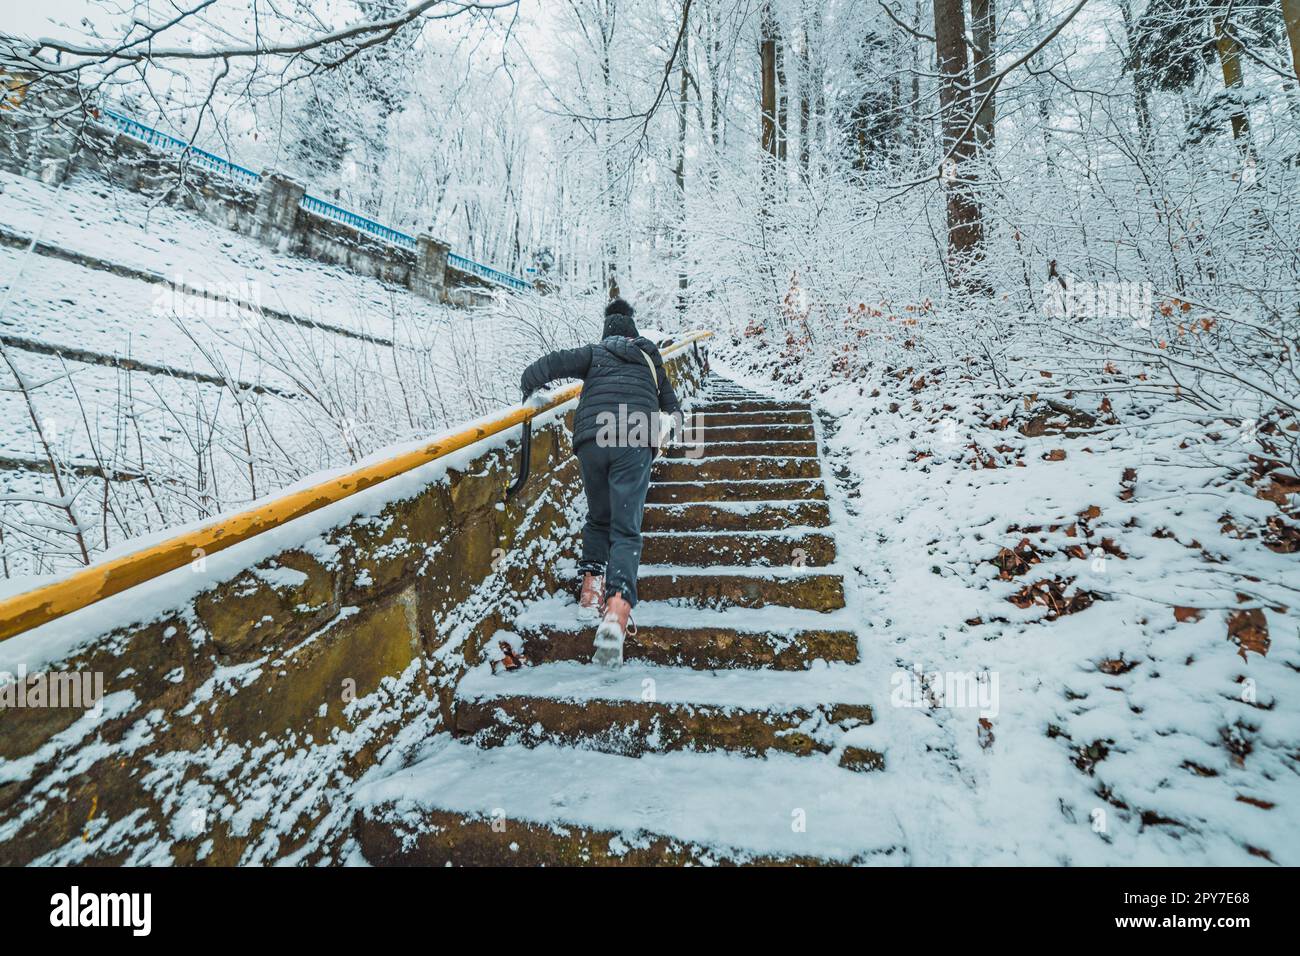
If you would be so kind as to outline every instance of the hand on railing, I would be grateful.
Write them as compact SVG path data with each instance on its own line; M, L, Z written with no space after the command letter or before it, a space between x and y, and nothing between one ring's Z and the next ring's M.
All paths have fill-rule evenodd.
M522 403L523 407L533 410L534 412L542 410L556 397L556 390L542 389L538 389L525 397Z

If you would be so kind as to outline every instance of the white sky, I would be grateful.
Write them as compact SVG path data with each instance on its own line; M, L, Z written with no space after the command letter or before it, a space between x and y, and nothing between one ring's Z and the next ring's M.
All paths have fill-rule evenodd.
M191 6L186 0L143 0L138 5L132 0L42 0L38 3L31 0L4 0L4 11L0 18L0 32L27 38L46 37L89 39L91 35L81 23L86 20L106 38L121 34L111 25L121 22L126 15L137 15L152 22L163 22L176 16L178 6ZM312 7L331 27L340 27L361 19L362 15L355 3L329 0L313 0ZM236 32L238 21L246 19L253 0L218 0L217 4L203 11L202 17L209 20L223 20ZM546 18L533 16L533 0L520 0L521 17L533 21L532 26L544 25ZM178 27L167 35L175 45L186 31ZM307 22L301 25L309 29L316 25Z
M87 0L42 0L38 3L19 0L6 0L4 13L0 21L0 31L25 38L48 37L85 39L86 33L77 26L83 17L104 29L118 17L113 7Z

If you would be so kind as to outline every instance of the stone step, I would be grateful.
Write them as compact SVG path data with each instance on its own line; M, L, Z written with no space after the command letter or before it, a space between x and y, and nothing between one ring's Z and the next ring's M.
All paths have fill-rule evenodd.
M644 532L675 531L696 531L705 528L715 531L750 531L783 530L799 527L827 527L830 523L829 509L825 501L816 501L747 503L732 505L721 503L711 504L645 505L642 528Z
M361 855L372 865L618 866L653 865L908 863L905 838L892 815L864 813L876 781L836 767L832 762L773 754L763 761L737 760L726 754L649 754L636 760L601 753L549 747L481 749L452 742L413 765L367 781L358 793L353 829ZM811 816L808 827L792 827L792 815L802 809Z
M764 425L813 425L813 418L809 411L767 411L743 413L709 412L692 413L690 420L692 424L698 424L704 427Z
M708 414L720 413L783 412L796 411L809 412L812 406L805 402L790 402L767 399L733 400L718 400L706 399L691 407L693 412Z
M646 502L658 504L715 501L751 501L820 500L827 497L821 480L799 480L777 479L772 480L693 482L654 482L648 490Z
M659 458L653 466L652 476L655 481L675 482L684 481L706 481L792 479L813 479L821 477L820 461L816 459L799 458L717 457L716 458L680 459Z
M840 575L813 570L772 568L750 573L731 568L690 569L659 565L642 565L637 587L639 599L655 601L677 600L699 607L725 608L736 607L754 608L774 606L822 611L832 611L844 607L843 581Z
M802 425L756 424L748 425L709 427L694 427L686 434L686 440L692 443L708 445L722 443L745 442L816 442L815 428L810 424Z
M625 660L702 670L737 669L805 670L816 660L855 663L858 659L858 640L848 621L827 620L827 615L811 611L732 608L724 612L679 607L654 601L640 601L633 614L637 630L625 642ZM566 598L550 598L529 604L512 625L523 641L525 654L532 665L558 661L591 661L595 622L578 619L576 603Z
M811 532L702 532L664 532L643 534L642 561L648 564L699 566L733 565L738 566L784 566L799 565L813 567L825 566L836 561L835 541L827 534Z
M865 704L839 704L807 693L826 693L815 672L741 671L704 671L627 664L615 673L578 662L555 662L495 676L485 665L472 669L458 685L454 703L456 736L482 747L550 744L636 757L648 753L727 751L748 756L763 756L772 751L803 756L832 753L846 732L873 722L872 708ZM781 693L763 694L763 686L779 688L783 682L790 687L785 696L802 699L754 705L756 701L782 701Z
M638 623L638 633L625 642L625 659L696 670L745 669L802 670L818 659L852 662L857 658L857 636L851 631L823 629L799 632L791 636L714 627L654 628ZM591 662L595 622L529 629L516 626L524 640L525 653L533 664L560 661Z
M504 816L493 810L458 813L431 809L422 812L418 820L393 805L358 811L353 830L365 859L371 866L470 867L620 867L748 865L761 867L835 865L840 861L797 856L782 857L752 856L738 849L686 844L675 838L640 830L596 830L567 823L537 822Z
M668 459L746 456L781 458L786 457L817 458L818 452L816 441L796 442L770 442L756 441L711 443L707 441L701 445L672 445L665 451Z
M749 756L762 756L773 750L803 756L830 752L831 746L819 744L800 730L801 726L825 717L814 710L799 708L763 710L693 704L669 704L642 701L568 700L550 697L499 696L473 700L456 700L456 735L483 747L517 744L528 746L546 743L635 757L649 752L662 753L684 750L699 752L724 750Z

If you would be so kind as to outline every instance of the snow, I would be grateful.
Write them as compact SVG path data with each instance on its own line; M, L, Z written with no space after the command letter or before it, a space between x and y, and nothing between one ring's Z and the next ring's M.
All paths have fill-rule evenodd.
M511 643L530 628L572 625L572 598L556 594L504 609L489 587L470 596L441 627L432 684L463 699L642 700L762 711L869 703L874 724L812 730L833 752L814 756L669 753L630 758L550 745L480 749L453 740L430 710L410 712L418 666L348 708L358 724L335 735L162 754L142 780L168 814L160 829L137 813L89 821L84 836L39 861L76 864L119 850L130 863L167 863L187 839L201 858L217 850L194 820L211 816L250 841L243 862L366 862L354 842L339 842L356 807L383 808L407 820L435 808L616 831L624 848L654 832L722 851L917 865L1297 865L1300 861L1300 615L1296 555L1269 551L1262 536L1280 511L1244 479L1262 449L1245 427L1265 396L1296 409L1287 338L1294 239L1294 122L1253 99L1262 182L1247 190L1231 143L1184 142L1187 120L1203 113L1204 88L1154 94L1156 153L1129 157L1126 96L1108 96L1103 124L1085 84L1038 87L1044 121L999 127L999 190L984 190L990 238L983 265L1002 298L979 304L945 293L940 188L890 195L926 150L863 175L822 154L797 190L755 191L755 151L736 134L717 152L692 130L686 202L661 191L664 132L647 121L622 196L605 177L624 157L595 136L596 153L565 139L572 163L507 164L504 178L484 164L438 183L419 215L443 226L460 209L477 242L504 249L516 185L532 196L514 220L515 244L554 234L570 282L602 290L609 265L647 301L673 302L687 277L692 323L714 326L713 366L761 393L812 403L829 499L650 504L647 514L737 515L827 507L831 527L728 533L783 541L811 531L835 536L839 555L829 568L644 565L644 576L740 575L771 581L841 574L847 607L827 614L793 608L695 608L685 601L641 603L634 614L641 627L724 628L789 637L807 627L854 630L861 660L794 671L696 671L633 662L613 674L567 660L496 674L481 660L452 688L477 622L500 610ZM142 470L165 490L158 516L142 495L98 521L82 506L99 485L76 477L62 492L36 472L3 473L0 515L55 541L81 529L98 557L120 555L258 501L424 444L516 399L517 369L525 359L576 336L568 297L457 313L378 281L278 252L177 210L84 178L56 188L0 172L0 229L147 274L141 279L0 244L1 332L49 350L77 349L277 388L270 395L13 349L12 383L35 391L38 414L61 460ZM376 516L513 436L508 432L1 645L0 672L54 665L102 633L165 616L205 590L293 546L331 562L330 529ZM54 762L0 840L47 811L99 760L140 751L173 719L203 722L218 696L252 683L358 609L350 608L284 656L220 668L174 714L146 713L109 745L83 717L30 756L0 763L0 782L26 779L42 761ZM1184 290L1211 304L1133 332L1133 315L1043 324L1030 273L1049 259L1083 287L1118 278ZM416 143L414 168L389 141L360 145L347 162L394 160L372 184L389 209L410 199L430 160ZM840 60L821 80L852 97L872 80L846 53L872 22L845 23L837 6L815 48ZM21 393L0 390L0 453L32 463L44 460ZM1030 438L1015 427L1050 397L1100 415L1104 394L1115 420ZM167 282L208 290L393 344L262 317L178 293ZM76 562L55 546L0 583L2 597ZM1097 20L1079 21L1093 61L1082 76L1121 77L1120 46L1089 42ZM210 481L189 483L198 437L210 424L223 456ZM884 752L886 769L860 775L835 765L849 745ZM658 84L661 71L619 56L618 95L639 102L635 74ZM1269 645L1229 637L1229 620L1248 609L1267 625ZM389 730L380 765L354 785L348 761ZM1021 596L1057 587L1093 600L1072 614ZM456 129L443 139L494 160L515 155ZM517 557L572 569L551 540ZM258 573L276 589L299 585L301 573L279 566ZM411 102L386 135L397 138L427 117ZM104 700L108 716L128 714L137 701L125 690ZM1023 548L1034 560L1012 575L993 562ZM559 128L547 121L521 139L522 156ZM266 429L251 448L239 441L248 414ZM790 491L804 482L746 481L745 490ZM563 52L596 62L572 29ZM745 388L721 387L716 397L749 400ZM543 60L568 82L583 71ZM1006 37L1009 56L1036 32ZM243 481L248 464L263 466L261 483ZM428 402L416 415L403 406L412 393ZM1251 320L1283 339L1245 334ZM754 421L757 435L789 426Z
M457 686L457 695L469 699L489 699L506 696L525 696L574 701L592 700L635 701L646 699L647 688L653 688L654 700L664 704L707 705L730 708L775 711L814 708L821 704L871 704L872 675L857 666L816 662L808 671L729 670L705 671L630 662L612 673L583 662L565 661L537 665L497 676L485 664L470 670Z
M188 213L91 179L78 179L60 189L0 170L4 198L2 226L19 235L38 236L43 242L212 291L255 290L262 306L364 332L385 333L368 325L391 311L394 289L384 283L311 260L276 252L250 238L216 226ZM159 290L138 282L126 301L144 315ZM61 267L54 260L40 260L40 287L53 280ZM433 316L440 309L406 294L404 306ZM95 271L95 285L115 290L111 275ZM99 308L92 307L88 316L69 310L64 317L79 321L92 321ZM114 300L91 289L82 291L89 299L110 303ZM77 288L75 284L63 282L55 287ZM136 336L148 337L136 324Z
M766 580L795 580L808 577L816 577L837 573L838 569L836 565L822 566L802 566L794 565L770 567L749 565L733 566L722 565L700 566L690 566L643 564L640 568L641 577L654 576L687 577L696 576L730 575L754 577Z
M60 494L41 470L0 470L0 519L8 519L1 594L25 589L42 575L79 564L80 547L69 534L74 525L58 503L72 501L90 553L111 553L125 539L139 540L249 504L273 491L445 430L516 401L518 371L555 336L563 337L595 321L573 313L570 302L501 296L486 308L466 311L422 300L409 291L314 261L287 256L191 215L88 177L74 178L58 189L0 171L0 229L161 279L164 283L0 244L0 285L9 304L0 312L0 333L9 337L10 384L0 383L0 456L41 466L49 465L18 382L26 384L53 455L60 462L125 475L110 488L80 472ZM181 294L164 281L286 312L257 316L223 301ZM141 362L148 368L126 371L111 362ZM173 376L170 370L207 377L204 382ZM256 394L243 385L279 390Z
M1217 463L1242 461L1247 451L1218 446L1190 455L1180 447L1189 431L1185 423L1064 438L995 434L1023 451L1025 467L973 468L962 447L971 439L994 444L978 427L979 388L948 379L939 395L923 392L934 425L918 428L922 416L889 413L890 401L911 403L913 393L885 378L873 400L856 384L833 385L817 397L837 427L824 439L832 521L849 604L861 612L860 663L844 668L860 674L860 695L875 707L874 746L887 752L887 769L873 778L875 804L904 823L910 861L931 864L1015 862L1021 864L1261 864L1252 846L1284 864L1300 861L1300 792L1291 757L1300 738L1300 664L1295 611L1272 610L1294 604L1294 559L1219 533L1220 514L1259 519L1273 508L1246 488L1220 481ZM992 744L983 748L977 708L890 706L890 680L911 671L940 675L990 674L997 680L997 715L991 719ZM1089 541L1113 538L1127 558L1047 558L1022 578L1000 582L988 560L1026 536L1045 549L1081 543L1046 527L1071 524L1089 506L1100 507ZM1021 611L1005 598L1028 582L1057 574L1105 596L1087 609L1047 623L1042 609ZM1268 653L1242 655L1226 635L1225 612L1238 607L1242 586L1259 596L1274 641ZM1253 747L1242 763L1225 749L1225 732L1242 725ZM938 403L969 432L954 444L942 441ZM1100 740L1108 752L1086 772L1074 765L1080 749ZM725 373L762 389L743 352ZM1208 609L1200 622L1175 623L1174 604ZM1137 494L1122 501L1120 478L1126 467L1138 469ZM1224 564L1206 563L1187 543L1210 543ZM1116 675L1100 665L1120 658L1138 665ZM1258 703L1243 699L1243 677L1254 682ZM1042 460L1049 448L1065 448L1065 461ZM1012 526L1043 525L1042 533L1011 531ZM910 460L917 449L939 452L919 462ZM1189 763L1209 768L1215 777L1190 772ZM892 793L898 780L910 781L905 795ZM1243 797L1276 805L1265 810ZM715 368L727 359L714 349ZM1161 527L1173 537L1151 537Z
M299 547L327 561L330 547L324 539L331 530L359 521L376 520L389 504L417 496L439 481L445 481L449 470L463 470L478 457L518 439L514 429L509 429L328 505L268 532L206 556L201 565L193 564L168 573L0 643L0 671L16 672L20 664L32 671L63 660L87 644L116 629L149 622L174 612L200 594L285 551ZM478 423L467 423L420 442L379 451L356 466L320 473L276 493L274 497L325 482L359 468L421 448ZM101 560L109 560L209 524L197 521L186 527L170 528L123 543L105 553ZM534 427L545 427L567 412L573 401L536 417ZM21 585L10 581L12 591L32 583L19 578ZM276 577L288 569L271 572ZM219 515L209 523L219 524Z
M827 389L818 402L836 426L830 435L817 425L828 454L830 505L849 607L832 615L769 608L709 611L645 601L635 611L641 626L856 626L861 660L856 665L818 663L810 672L697 672L637 663L610 675L570 661L494 675L481 666L462 681L457 694L474 699L524 695L570 700L640 700L649 685L661 702L756 708L863 701L874 706L875 722L842 733L835 743L885 751L885 771L852 775L827 759L690 753L646 754L634 760L586 750L511 745L484 751L449 741L432 743L423 758L359 789L358 800L417 821L422 807L485 815L500 807L509 819L572 824L636 836L644 831L756 854L811 852L841 861L893 847L893 854L866 860L924 865L1293 865L1300 857L1299 791L1293 757L1300 737L1300 651L1294 642L1293 559L1220 532L1220 516L1228 512L1240 526L1268 517L1272 507L1224 476L1247 452L1223 446L1187 452L1185 422L1036 439L999 431L1025 467L972 468L966 441L991 442L977 423L983 396L974 385L949 384L940 399L970 432L948 449L939 426L918 430L916 418L887 411L894 393L867 400L855 384ZM1062 576L1102 597L1085 610L1048 620L1043 608L1022 611L1006 599L1028 582ZM1225 620L1244 586L1256 592L1273 639L1267 654L1243 652L1227 637ZM989 559L1026 537L1051 555L1012 581L1000 581ZM572 598L554 596L527 606L516 626L554 625L572 619ZM821 801L808 817L810 838L791 831L788 816L811 780ZM1105 539L1122 555L1071 557L1062 549ZM956 680L984 678L979 701L944 694ZM761 389L742 357L728 373ZM1175 621L1173 605L1203 609L1200 620ZM1136 494L1121 496L1121 474L1137 468ZM1094 506L1084 537L1063 530ZM1188 543L1210 544L1224 564L1205 561ZM1044 460L1051 447L1066 449L1065 460ZM914 462L917 448L938 453Z
M742 631L788 635L800 630L819 628L830 629L853 629L862 619L849 609L827 613L780 606L757 608L729 608L722 610L658 601L640 601L635 608L634 617L637 624L649 627L696 628L721 627ZM573 624L576 604L571 596L555 595L527 603L515 620L518 626L523 628Z
M485 816L499 807L508 820L568 824L623 833L626 842L639 841L638 833L665 834L708 847L738 848L756 855L807 855L847 861L860 857L895 865L905 862L902 831L895 819L872 810L860 776L827 763L775 754L763 760L724 754L650 754L634 759L544 745L531 750L519 747L480 750L444 739L431 747L431 753L411 767L357 788L358 806L396 802L395 813L417 817L424 806ZM802 832L795 825L801 810L807 826Z

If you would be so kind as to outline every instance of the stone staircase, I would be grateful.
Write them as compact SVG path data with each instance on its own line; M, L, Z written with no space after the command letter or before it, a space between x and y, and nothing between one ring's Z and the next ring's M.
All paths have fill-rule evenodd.
M724 380L710 377L694 410L703 426L703 449L676 448L656 462L645 511L640 595L622 669L613 672L591 666L593 624L576 620L573 596L557 595L528 606L514 623L513 639L522 645L532 666L496 675L486 663L468 673L457 688L454 737L421 761L363 788L356 829L360 851L369 863L462 864L854 863L898 854L898 835L887 827L860 827L870 771L882 768L885 757L870 746L871 698L880 694L857 665L859 636L845 598L820 465L816 427L809 405L772 400Z

